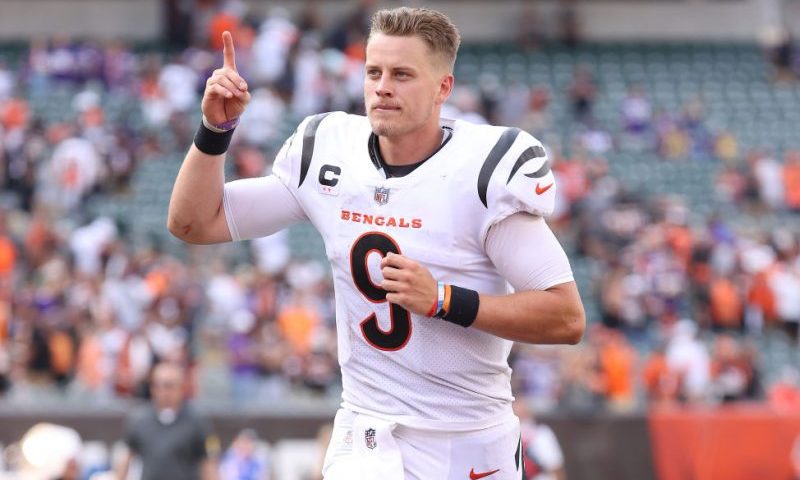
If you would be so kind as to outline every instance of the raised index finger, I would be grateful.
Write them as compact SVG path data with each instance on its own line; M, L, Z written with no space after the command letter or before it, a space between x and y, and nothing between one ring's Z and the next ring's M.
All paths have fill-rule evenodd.
M231 33L227 30L222 33L223 43L223 68L229 68L237 72L235 61L235 52L234 45Z

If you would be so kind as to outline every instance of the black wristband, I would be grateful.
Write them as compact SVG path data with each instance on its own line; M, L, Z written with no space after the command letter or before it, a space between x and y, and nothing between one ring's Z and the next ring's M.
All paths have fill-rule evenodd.
M201 122L194 138L194 143L198 150L208 155L218 155L223 154L227 151L231 141L234 129L219 133L213 131L208 128Z
M440 317L444 320L465 327L469 327L475 320L477 316L480 301L478 292L450 284L451 296L449 304L449 308L445 314Z

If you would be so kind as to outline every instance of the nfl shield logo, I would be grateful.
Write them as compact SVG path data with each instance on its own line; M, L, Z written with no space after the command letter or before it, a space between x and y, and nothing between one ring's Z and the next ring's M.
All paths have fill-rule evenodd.
M389 198L390 189L381 187L375 187L374 199L379 205L383 205L387 203Z
M367 447L367 448L372 449L376 448L377 445L375 435L376 435L376 431L374 429L370 428L365 431L365 443Z

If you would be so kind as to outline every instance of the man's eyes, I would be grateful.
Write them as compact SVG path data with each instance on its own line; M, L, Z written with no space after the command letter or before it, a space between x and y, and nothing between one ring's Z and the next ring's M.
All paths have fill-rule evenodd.
M405 79L413 76L409 72L403 71L397 71L392 74L397 78ZM373 78L377 78L381 76L381 71L376 69L374 70L367 70L366 73L369 77Z

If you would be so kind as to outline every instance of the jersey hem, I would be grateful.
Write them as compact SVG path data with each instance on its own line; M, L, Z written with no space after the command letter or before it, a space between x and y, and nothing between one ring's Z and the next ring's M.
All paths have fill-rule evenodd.
M481 430L502 424L514 416L510 403L504 412L484 420L478 421L459 422L436 420L431 420L418 417L402 415L397 416L376 412L366 408L356 406L346 401L342 401L341 408L357 413L369 415L384 420L390 421L402 426L420 430L436 431L441 432L467 432Z

